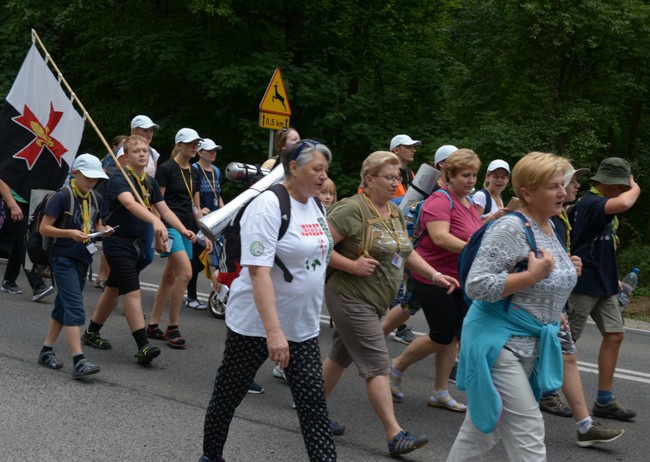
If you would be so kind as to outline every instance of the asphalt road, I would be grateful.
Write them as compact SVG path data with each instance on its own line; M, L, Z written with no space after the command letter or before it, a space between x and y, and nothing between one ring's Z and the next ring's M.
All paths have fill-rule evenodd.
M208 314L183 308L181 329L189 344L186 350L173 350L161 344L162 353L149 368L138 366L134 357L136 349L123 316L115 312L101 333L113 343L113 350L101 351L85 347L86 356L103 367L100 373L85 381L71 380L71 360L62 337L55 348L65 365L61 371L49 370L37 364L37 356L46 331L53 295L41 302L31 302L31 291L21 295L0 294L2 328L0 338L0 374L2 385L0 396L0 460L5 461L196 461L201 453L203 417L221 355L226 331L224 323ZM546 415L548 461L650 461L650 363L648 356L650 333L629 329L620 358L615 393L622 402L639 413L635 423L604 421L608 426L624 428L627 432L618 442L595 449L583 449L575 445L574 420ZM235 415L224 456L229 461L304 461L306 455L288 386L272 376L272 363L266 362L256 377L266 390L264 394L247 396ZM402 458L411 461L444 461L464 415L427 407L426 403L433 376L433 360L429 358L409 368L403 383L406 398L395 406L398 419L406 430L429 436L429 445ZM366 398L364 386L355 369L351 367L328 402L331 417L345 424L347 428L345 435L335 438L340 461L388 460L382 429ZM595 396L599 334L591 324L577 346L588 402ZM162 265L158 257L143 275L143 303L147 315L150 311ZM89 283L84 292L87 320L91 315L100 292ZM320 341L323 356L331 346L331 332L324 317ZM506 461L505 452L500 444L484 457L486 461ZM426 325L422 315L417 315L411 323L416 331L424 332ZM390 354L395 357L405 346L389 339ZM199 289L205 297L210 290L207 279L201 279ZM463 402L465 397L450 384L451 394ZM17 282L24 290L29 287L23 275ZM0 260L0 270L3 274L6 261Z

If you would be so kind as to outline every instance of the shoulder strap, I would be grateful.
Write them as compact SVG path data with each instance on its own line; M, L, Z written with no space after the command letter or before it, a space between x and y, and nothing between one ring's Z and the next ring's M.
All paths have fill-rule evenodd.
M281 223L278 234L278 240L282 239L286 232L291 218L291 210L290 197L288 192L286 188L283 184L277 184L268 188L268 190L273 192L277 197L279 201L281 221Z
M63 185L60 190L64 190L68 193L65 197L67 202L67 212L68 213L64 212L60 222L59 227L64 229L68 229L73 220L74 214L74 207L75 203L74 198L74 194L72 188L68 185Z
M291 210L290 197L286 187L282 184L277 184L267 188L276 195L279 201L281 219L281 223L278 234L278 242L285 235L289 225L291 217ZM273 262L282 270L285 282L290 283L292 282L293 278L292 274L283 262L276 255Z
M362 234L362 238L360 242L359 249L359 255L363 255L369 252L372 244L372 232L369 231L372 225L371 222L371 217L370 210L360 194L351 197L351 200L354 200L358 207L361 214L363 227Z
M483 188L478 191L479 192L483 192L486 198L485 206L484 209L484 213L486 213L491 210L492 200L491 196L487 188Z
M447 190L441 188L441 189L436 190L435 193L439 192L445 195L449 199L450 205L450 210L453 210L454 206L453 200L451 197L451 196Z
M318 196L314 196L313 198L316 204L323 215L325 215L325 211L321 202Z
M534 253L537 253L537 249L536 242L532 228L530 223L526 217L520 212L515 211L511 214L518 217L522 222L524 226L525 235L529 245L531 249Z

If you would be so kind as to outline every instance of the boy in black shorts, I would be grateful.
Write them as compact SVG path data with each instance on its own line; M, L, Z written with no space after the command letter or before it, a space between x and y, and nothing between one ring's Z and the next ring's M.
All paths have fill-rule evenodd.
M124 296L124 313L138 349L136 356L138 363L144 365L149 363L160 354L160 349L149 344L146 334L139 281L139 272L144 268L145 254L145 238L148 227L152 226L155 238L156 250L162 252L168 239L167 229L159 218L151 211L152 207L181 234L189 238L193 233L185 228L164 201L158 185L154 178L146 174L145 170L149 160L149 144L142 136L132 135L125 140L124 149L127 161L126 170L129 177L145 206L137 201L124 176L118 173L109 180L108 189L109 209L106 222L117 229L115 235L104 241L103 250L109 264L110 270L105 289L99 300L89 325L82 337L83 343L96 348L106 350L112 347L109 341L99 335L100 330L116 306L120 296Z

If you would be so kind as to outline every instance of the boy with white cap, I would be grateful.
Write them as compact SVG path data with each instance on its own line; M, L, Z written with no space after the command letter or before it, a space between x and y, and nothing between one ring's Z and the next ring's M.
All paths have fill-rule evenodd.
M82 154L75 159L71 168L73 178L68 186L63 187L49 198L44 210L44 215L38 231L43 235L55 238L51 252L51 267L57 293L44 344L39 354L38 363L52 369L61 369L64 363L55 357L53 347L63 329L74 362L72 376L77 379L99 372L100 367L86 360L82 352L80 327L85 323L85 313L83 305L83 287L93 255L97 250L90 236L92 232L107 231L112 232L111 228L104 228L101 218L104 214L104 206L100 195L94 193L92 189L100 178L107 178L99 159L91 154ZM69 209L71 199L73 203L73 216L64 224L62 219Z

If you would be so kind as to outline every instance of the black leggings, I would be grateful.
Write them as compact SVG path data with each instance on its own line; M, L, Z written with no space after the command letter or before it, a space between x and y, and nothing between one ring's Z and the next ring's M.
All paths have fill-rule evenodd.
M193 243L193 255L191 263L192 267L192 277L188 283L187 290L187 298L197 300L197 281L199 274L203 273L204 269L204 266L200 259L200 254L203 252L204 248L202 245L197 242Z
M246 395L249 386L258 370L268 357L266 338L245 336L228 329L223 359L216 376L214 390L205 416L203 449L206 456L217 459L222 456L229 429L235 410ZM290 354L290 363L284 370L296 407L303 437L310 461L336 461L336 451L329 424L328 415L324 394L320 351L317 337L303 342L289 342Z

